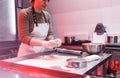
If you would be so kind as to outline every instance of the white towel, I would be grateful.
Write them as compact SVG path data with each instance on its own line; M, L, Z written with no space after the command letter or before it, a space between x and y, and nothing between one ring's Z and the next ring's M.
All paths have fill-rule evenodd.
M87 56L82 59L84 59L88 62L99 60L101 57L98 55L89 55L91 56Z

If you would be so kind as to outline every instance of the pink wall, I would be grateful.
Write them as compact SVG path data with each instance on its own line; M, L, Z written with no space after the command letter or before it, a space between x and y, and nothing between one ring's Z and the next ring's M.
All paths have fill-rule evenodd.
M49 10L52 15L54 21L52 22L54 23L53 25L57 28L57 32L60 38L63 39L64 36L69 34L70 35L91 35L94 31L95 27L98 22L102 22L107 28L106 29L109 35L114 34L118 34L120 35L120 4L120 0L51 0L50 4L49 5Z

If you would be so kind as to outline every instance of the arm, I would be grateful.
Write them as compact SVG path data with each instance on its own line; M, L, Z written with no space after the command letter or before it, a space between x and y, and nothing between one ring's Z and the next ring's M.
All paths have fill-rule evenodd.
M57 47L58 46L58 42L61 42L57 39L58 40L51 40L49 39L53 39L53 35L51 25L49 28L48 34L46 40L50 40L48 41L43 41L39 39L32 37L28 34L30 34L30 28L31 30L30 26L31 24L29 22L29 17L31 16L28 17L26 12L24 10L20 12L19 17L18 29L19 33L20 40L24 43L29 44L27 45L38 46L43 46L47 48L50 47Z
M33 37L32 37L28 34L30 34L30 28L29 19L25 10L21 10L21 12L19 14L18 29L19 37L21 41L22 42L26 44L34 46L32 45L41 46L42 46L42 41Z
M51 17L49 13L48 12L44 12L45 15L48 21L49 25L48 36L47 34L46 40L50 40L54 39L54 37L52 27Z

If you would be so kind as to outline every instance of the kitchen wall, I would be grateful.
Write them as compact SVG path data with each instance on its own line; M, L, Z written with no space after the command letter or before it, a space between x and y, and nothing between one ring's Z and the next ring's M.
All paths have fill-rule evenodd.
M107 32L110 36L111 34L113 35L115 34L120 35L120 4L120 0L51 0L49 5L48 9L50 12L52 16L53 21L53 25L55 26L54 32L55 30L57 34L58 32L58 36L63 40L63 37L67 35L86 36L83 38L90 38L92 33L94 32L95 27L97 23L102 22L106 27Z
M16 5L15 4L16 0L0 0L0 12L1 10L0 15L0 56L1 54L1 49L5 49L9 47L15 47L13 46L17 47L18 46L17 37L17 33L16 28L17 30L16 25L17 24L16 17L16 7L15 9Z

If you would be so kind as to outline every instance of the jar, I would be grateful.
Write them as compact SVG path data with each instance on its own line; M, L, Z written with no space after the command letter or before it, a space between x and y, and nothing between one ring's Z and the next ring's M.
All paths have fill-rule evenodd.
M114 37L112 36L108 36L107 39L108 44L109 43L113 43L113 41Z

